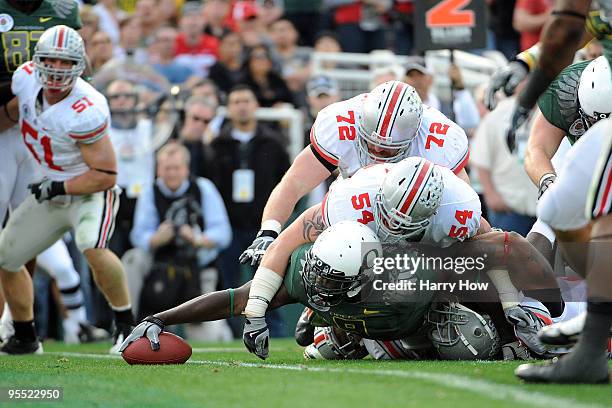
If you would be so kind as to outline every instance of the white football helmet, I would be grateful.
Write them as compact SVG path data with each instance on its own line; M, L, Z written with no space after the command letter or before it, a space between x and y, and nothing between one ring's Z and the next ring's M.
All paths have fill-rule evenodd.
M316 327L314 330L314 342L305 348L303 355L307 359L321 359L332 360L361 359L367 356L368 352L363 343L362 339L356 335L330 326L328 327Z
M381 187L375 199L374 216L378 235L383 242L396 242L402 239L408 239L420 235L429 225L431 216L434 215L441 202L444 188L442 173L436 165L421 157L409 157L394 165L386 175Z
M579 112L586 130L599 120L609 117L612 110L612 74L608 60L603 55L591 61L586 67L581 74L578 90Z
M86 63L85 50L83 41L79 34L73 29L64 25L58 25L46 30L41 36L35 47L33 59L37 73L37 77L43 88L51 90L63 91L71 88L76 80L82 73L85 68ZM55 68L49 66L45 64L45 58L54 58L73 62L73 66L67 69Z
M327 310L331 307L337 305L347 298L356 296L366 281L365 276L362 272L372 266L374 258L382 256L382 246L377 236L370 228L356 221L343 221L333 225L321 233L306 255L306 259L302 274L306 294L312 307L319 310Z
M429 325L428 336L442 359L451 360L486 360L494 358L500 352L500 337L489 315L482 315L459 303L449 302L450 303L433 304L427 315L427 321Z
M399 81L389 81L375 87L364 99L359 122L357 143L360 163L364 165L373 162L398 162L407 156L409 147L419 128L423 110L421 101L415 89L406 83ZM385 149L386 154L377 153L375 149Z

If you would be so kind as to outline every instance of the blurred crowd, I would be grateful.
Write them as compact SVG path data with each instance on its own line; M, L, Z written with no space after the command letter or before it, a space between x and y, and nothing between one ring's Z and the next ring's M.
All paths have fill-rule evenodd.
M505 132L499 120L509 122L510 107L502 103L497 109L505 111L490 115L483 103L482 87L474 93L465 87L461 69L452 63L448 74L454 97L448 104L433 92L434 72L414 50L413 16L415 0L201 0L101 0L81 5L82 34L90 64L89 81L108 98L112 120L110 133L119 165L118 185L123 189L111 247L125 264L132 300L138 318L166 309L200 294L238 285L251 278L253 271L238 263L238 257L257 235L266 200L291 163L287 121L257 119L258 108L297 109L304 115L303 146L308 145L310 128L320 110L342 98L338 82L328 76L313 73L310 60L313 52L367 53L382 49L401 55L415 55L410 63L373 70L371 86L395 78L413 85L424 102L441 110L466 130L472 142L471 171L474 185L478 185L492 225L524 233L534 221L537 188L531 184L518 159L500 149ZM538 42L540 31L552 8L552 0L486 0L488 15L488 50L498 50L508 59ZM227 341L242 328L240 322L185 328L187 337ZM92 285L86 295L90 319L99 326L108 327L112 318L103 298ZM274 336L288 333L279 315L270 324ZM37 290L37 305L44 310L51 303L46 290ZM584 58L594 58L602 52L593 43ZM56 335L53 328L43 322L41 335ZM86 274L86 263L74 256L79 273ZM316 202L326 192L323 184L310 199ZM296 211L302 211L309 203L303 202ZM37 285L49 285L41 276Z

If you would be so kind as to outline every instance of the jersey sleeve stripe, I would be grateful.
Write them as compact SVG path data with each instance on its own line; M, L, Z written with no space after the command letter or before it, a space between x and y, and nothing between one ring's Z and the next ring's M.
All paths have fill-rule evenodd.
M432 164L426 160L423 166L417 175L416 180L406 199L399 210L404 214L407 214L414 201L414 200L421 188L428 175L432 172L430 171Z
M77 132L69 133L69 136L74 139L79 141L88 140L96 137L99 136L106 131L109 122L105 122L105 123L96 129L92 131L89 131L81 133Z
M459 163L453 168L451 169L453 173L458 174L467 164L469 160L469 149L466 149L466 151L463 156Z
M311 129L310 136L310 140L311 144L319 155L320 155L320 157L324 159L335 167L337 167L339 162L338 158L334 155L328 152L320 146L319 145L316 140L313 129Z

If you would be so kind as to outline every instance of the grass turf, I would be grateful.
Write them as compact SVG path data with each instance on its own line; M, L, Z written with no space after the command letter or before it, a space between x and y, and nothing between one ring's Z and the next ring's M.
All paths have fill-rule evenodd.
M19 407L63 406L70 407L272 407L418 407L432 406L441 407L561 407L612 406L612 391L609 386L523 385L511 374L519 362L464 362L398 361L384 362L368 360L356 361L304 361L300 349L293 341L273 339L269 359L263 362L244 350L241 342L226 344L193 344L194 353L188 364L180 366L130 366L121 359L109 357L106 353L108 346L104 344L75 346L67 346L60 343L46 343L44 356L0 357L0 388L14 387L18 388L60 386L65 391L62 403L20 402Z

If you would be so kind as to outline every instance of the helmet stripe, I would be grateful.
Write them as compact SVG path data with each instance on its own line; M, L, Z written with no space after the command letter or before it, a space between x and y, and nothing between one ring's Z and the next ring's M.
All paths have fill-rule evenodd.
M383 115L383 120L379 134L383 138L387 137L387 132L396 107L397 103L400 99L400 96L405 87L404 83L398 81L392 95L390 102L385 111Z
M407 214L414 201L414 200L424 183L430 171L432 164L431 162L424 160L424 163L416 178L416 180L405 201L401 207L400 212L404 214Z
M57 47L62 49L64 40L65 33L65 29L64 27L60 27L59 30L59 34L58 36Z

